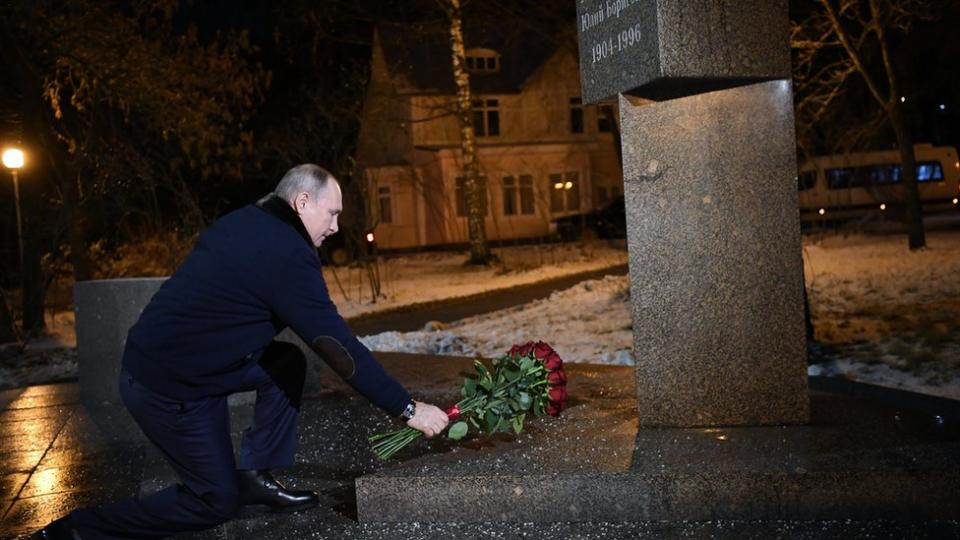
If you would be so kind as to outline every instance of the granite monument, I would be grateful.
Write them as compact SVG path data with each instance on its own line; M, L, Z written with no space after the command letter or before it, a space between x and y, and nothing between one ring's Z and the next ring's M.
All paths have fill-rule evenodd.
M581 80L585 104L619 95L636 368L636 386L640 427L692 427L804 423L809 419L802 298L802 265L796 183L795 146L786 0L579 0L578 5Z

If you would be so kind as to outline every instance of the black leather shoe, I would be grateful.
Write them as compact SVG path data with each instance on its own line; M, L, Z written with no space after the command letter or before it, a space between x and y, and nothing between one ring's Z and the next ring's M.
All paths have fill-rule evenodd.
M30 536L28 540L83 540L78 533L66 523L66 518L60 518Z
M272 512L294 512L315 507L319 502L319 497L315 492L306 490L289 490L272 477L268 470L242 470L238 472L240 492L240 504L246 506L264 506Z

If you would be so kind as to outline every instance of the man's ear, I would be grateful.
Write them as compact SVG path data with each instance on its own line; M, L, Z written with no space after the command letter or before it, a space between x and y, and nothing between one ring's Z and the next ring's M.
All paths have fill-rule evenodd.
M303 210L305 206L309 201L309 194L306 192L301 192L295 197L293 202L294 210L299 214L301 210Z

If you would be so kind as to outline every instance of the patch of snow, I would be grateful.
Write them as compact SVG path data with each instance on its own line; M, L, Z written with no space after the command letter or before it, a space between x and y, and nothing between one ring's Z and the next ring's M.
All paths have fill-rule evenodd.
M360 338L372 350L490 357L501 355L514 344L538 340L549 342L565 361L628 365L632 365L632 329L629 298L629 279L625 276L607 276L602 279L585 281L563 291L557 291L547 298L450 323L441 331L390 332ZM452 344L443 352L439 352L441 344Z

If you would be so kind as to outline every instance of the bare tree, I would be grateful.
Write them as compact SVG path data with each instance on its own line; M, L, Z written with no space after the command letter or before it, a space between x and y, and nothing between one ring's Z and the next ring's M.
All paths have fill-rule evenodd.
M792 40L796 54L795 77L798 99L798 122L804 130L820 124L839 101L851 76L859 75L873 99L879 104L885 118L895 134L901 158L901 176L910 249L915 250L926 246L916 175L916 160L912 132L906 118L899 71L891 55L890 32L909 33L915 21L932 16L932 7L929 0L818 0L818 5L806 19L794 25ZM801 146L805 136L801 133Z
M460 140L463 159L464 187L467 215L470 250L470 263L478 265L487 264L492 257L486 238L484 209L482 205L482 191L484 187L481 183L476 148L476 136L473 123L473 111L469 75L466 70L465 53L462 24L462 9L460 0L439 0L446 13L450 26L450 38L454 79L457 87L457 111L460 127Z

